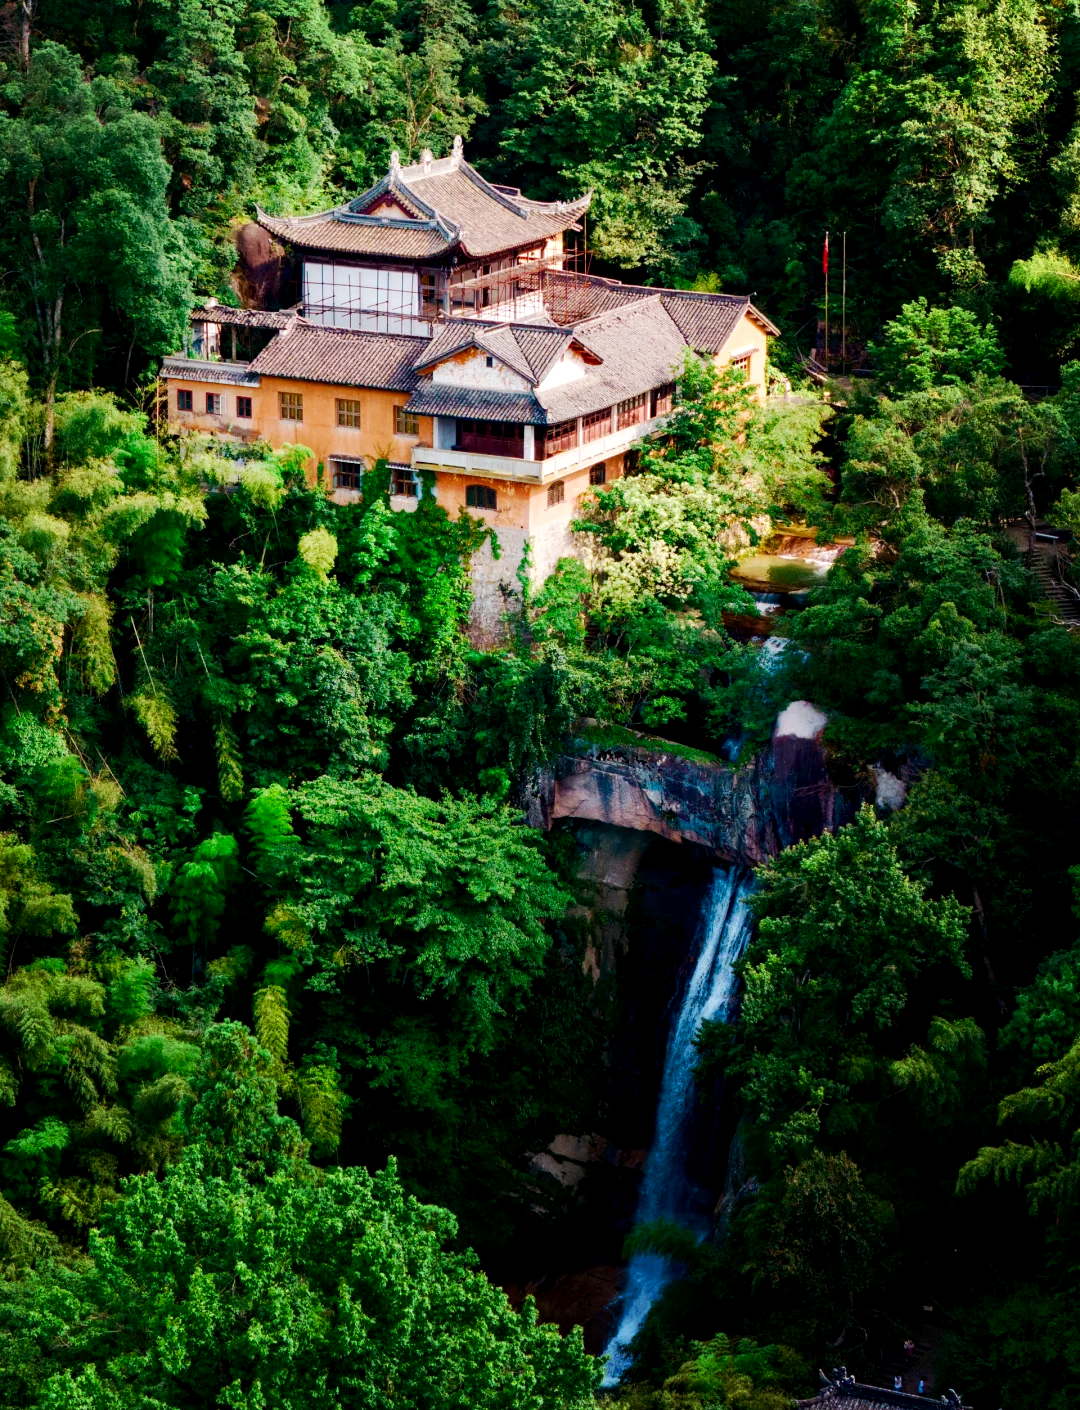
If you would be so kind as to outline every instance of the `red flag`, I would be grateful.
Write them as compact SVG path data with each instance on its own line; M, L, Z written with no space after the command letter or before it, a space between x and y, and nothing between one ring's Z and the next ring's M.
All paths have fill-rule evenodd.
M823 272L827 274L828 270L829 242L828 233L826 231L823 254Z

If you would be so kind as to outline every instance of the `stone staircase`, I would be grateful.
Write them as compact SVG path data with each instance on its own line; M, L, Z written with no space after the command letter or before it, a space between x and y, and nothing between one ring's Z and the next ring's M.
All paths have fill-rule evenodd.
M1080 593L1064 580L1058 562L1058 545L1051 543L1041 543L1037 541L1034 549L1026 554L1026 563L1042 594L1053 605L1055 618L1067 626L1080 625Z

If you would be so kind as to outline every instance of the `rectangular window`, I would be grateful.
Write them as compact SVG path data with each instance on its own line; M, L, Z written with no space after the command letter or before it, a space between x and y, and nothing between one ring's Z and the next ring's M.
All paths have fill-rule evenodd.
M176 394L177 400L176 404L178 412L191 412L193 409L193 394L191 390L178 389Z
M206 415L221 415L221 410L222 398L221 394L213 393L206 393Z
M524 459L524 426L520 424L468 418L462 418L457 421L457 440L455 448L476 453Z
M612 409L609 407L602 410L591 413L582 418L582 443L587 444L602 438L610 433L612 429Z
M409 467L401 465L394 465L392 491L393 495L415 498L419 498L419 487L415 472Z
M238 396L236 400L236 413L237 419L252 419L252 398L247 396Z
M657 387L652 394L652 416L665 415L673 409L674 402L675 384L670 382Z
M617 406L617 429L622 430L645 421L647 417L647 407L648 395L644 393L620 402Z
M293 392L280 392L279 396L280 400L280 416L282 420L289 420L297 422L303 422L303 399L302 394Z
M564 501L565 493L564 481L558 481L548 486L547 497L547 504L549 508L556 506Z
M597 486L606 484L606 464L600 464L590 468L590 485Z
M362 463L355 461L331 458L329 463L332 476L332 482L335 489L360 490L362 486Z
M405 436L419 436L419 423L417 415L407 411L404 405L396 405L394 409L394 426L395 434Z
M417 271L362 267L354 265L305 260L303 270L303 303L305 316L313 322L326 326L362 331L414 334L423 331L416 325L420 315L420 279Z
M751 358L752 354L747 353L735 357L730 360L729 366L744 373L748 378L750 374Z
M336 403L337 409L337 422L339 426L347 427L360 428L361 423L360 414L360 401L352 399L342 399L338 398Z
M493 487L485 485L469 485L466 489L466 507L495 510L497 506L497 496L496 491Z
M540 441L538 459L546 459L568 449L576 447L578 443L578 430L576 418L543 429Z

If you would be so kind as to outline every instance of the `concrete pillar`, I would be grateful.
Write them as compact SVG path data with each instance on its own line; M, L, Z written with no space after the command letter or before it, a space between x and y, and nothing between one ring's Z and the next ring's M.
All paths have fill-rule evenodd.
M524 460L532 461L536 459L535 448L535 427L526 423L524 427Z

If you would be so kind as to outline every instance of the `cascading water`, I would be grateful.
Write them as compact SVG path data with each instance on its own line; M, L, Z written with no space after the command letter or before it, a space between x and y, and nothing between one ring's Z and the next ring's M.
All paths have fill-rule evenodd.
M658 1103L654 1141L646 1163L636 1222L670 1219L693 1226L687 1163L694 1099L693 1071L697 1060L693 1039L702 1021L731 1017L737 987L734 967L748 940L752 920L746 903L751 887L750 877L736 868L717 868L704 909L700 951L668 1040ZM675 1273L670 1263L659 1254L634 1255L629 1265L620 1322L606 1349L609 1359L603 1384L617 1385L629 1362L628 1348L654 1301Z

